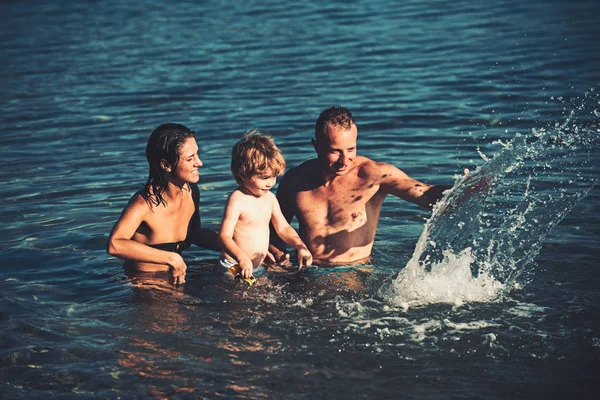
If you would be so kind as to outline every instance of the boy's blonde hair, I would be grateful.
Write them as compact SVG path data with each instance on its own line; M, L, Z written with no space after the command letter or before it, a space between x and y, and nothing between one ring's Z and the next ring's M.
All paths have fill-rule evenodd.
M285 159L270 136L262 134L255 130L244 133L244 138L237 142L232 148L231 169L232 173L237 183L242 184L244 180L250 179L251 177L267 173L273 176L280 176L284 171L286 166Z

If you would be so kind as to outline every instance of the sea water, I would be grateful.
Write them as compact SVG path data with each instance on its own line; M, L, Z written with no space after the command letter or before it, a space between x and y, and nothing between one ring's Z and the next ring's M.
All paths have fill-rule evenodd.
M598 95L593 89L573 104L567 104L568 115L565 120L541 127L534 127L526 134L516 132L514 137L506 142L497 141L502 150L492 158L480 154L486 162L467 176L459 177L455 185L435 207L432 217L427 221L416 246L414 254L389 287L382 288L383 295L394 303L407 306L444 302L459 305L465 302L498 300L512 290L517 290L528 284L534 273L533 264L550 230L564 218L599 182L600 144L600 115L598 111Z
M138 398L413 399L597 398L599 383L600 331L597 252L599 232L598 159L599 7L596 1L426 1L262 2L56 1L25 0L0 2L0 105L0 181L2 188L0 251L0 399ZM165 121L183 123L196 131L203 165L200 182L202 226L218 230L227 195L236 187L229 170L231 147L246 130L255 128L272 135L291 167L315 156L310 142L319 111L335 103L350 107L358 123L358 153L396 166L412 177L431 184L456 184L433 212L388 196L383 206L371 264L337 269L309 268L304 272L263 276L250 288L222 280L210 270L219 254L195 247L183 253L189 268L185 286L175 287L160 279L132 279L123 272L123 262L105 253L107 236L129 199L147 178L144 146L152 130Z

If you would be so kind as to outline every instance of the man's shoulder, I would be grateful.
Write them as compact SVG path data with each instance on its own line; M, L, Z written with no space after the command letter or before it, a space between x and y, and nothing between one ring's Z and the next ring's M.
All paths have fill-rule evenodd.
M315 175L319 170L318 159L312 159L304 162L298 165L287 170L282 179L289 183L295 182L301 180L301 181L305 180L309 177Z
M357 156L356 161L357 168L359 171L359 173L366 174L371 174L378 173L382 170L385 170L389 168L396 168L389 163L376 161L364 156Z
M314 158L316 159L312 159L305 161L298 165L289 169L286 173L285 175L294 175L306 173L307 171L311 171L317 169L318 169L318 159Z
M317 158L306 161L299 165L287 170L280 182L277 191L277 196L281 201L282 196L291 195L306 188L314 187L315 183L314 182L318 180L320 170Z

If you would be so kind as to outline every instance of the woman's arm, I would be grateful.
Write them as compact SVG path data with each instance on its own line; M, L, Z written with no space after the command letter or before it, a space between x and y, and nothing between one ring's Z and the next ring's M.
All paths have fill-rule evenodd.
M135 194L123 211L120 217L114 226L108 239L107 246L107 252L116 257L133 261L167 265L172 268L172 274L176 284L185 282L185 274L187 267L181 256L177 253L156 249L136 241L132 239L135 233L139 227L144 221L148 212L152 211L147 203L139 194Z

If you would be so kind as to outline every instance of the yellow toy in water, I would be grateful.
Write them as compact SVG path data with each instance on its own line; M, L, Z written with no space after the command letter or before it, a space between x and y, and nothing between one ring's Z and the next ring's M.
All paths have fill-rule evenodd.
M238 281L242 280L250 286L251 286L256 282L256 278L253 276L251 276L247 278L242 278L241 274L241 269L238 263L235 265L229 268L229 272L233 275L236 281Z

